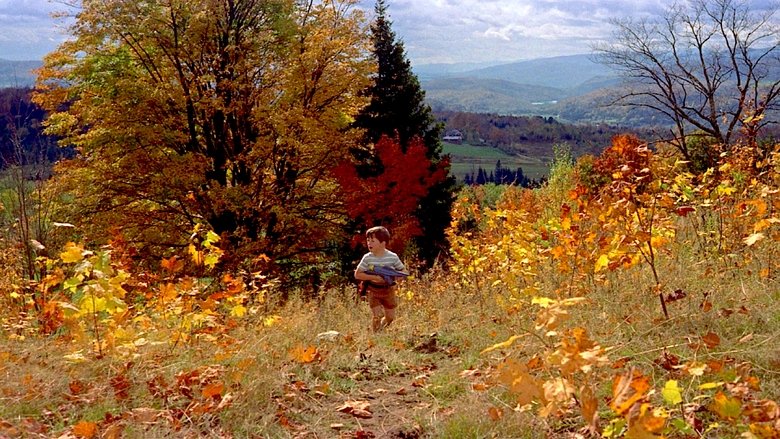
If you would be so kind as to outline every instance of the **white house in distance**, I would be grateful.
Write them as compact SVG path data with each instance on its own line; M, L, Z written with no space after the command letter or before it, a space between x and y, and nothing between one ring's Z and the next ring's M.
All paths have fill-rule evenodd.
M462 133L458 130L453 129L445 133L445 134L442 139L445 143L446 142L457 144L461 144L463 140L463 137Z

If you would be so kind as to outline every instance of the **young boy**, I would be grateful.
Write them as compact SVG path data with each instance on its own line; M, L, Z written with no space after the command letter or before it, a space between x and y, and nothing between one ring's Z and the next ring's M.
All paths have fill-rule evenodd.
M362 258L355 271L355 279L367 282L368 299L372 314L372 330L377 331L389 325L395 319L395 310L398 303L395 291L396 290L394 277L387 275L389 269L397 271L399 275L406 276L406 269L397 254L385 248L390 239L390 234L385 227L377 226L366 231L367 246L369 251ZM375 270L382 272L385 276L377 274ZM389 284L385 279L390 279Z

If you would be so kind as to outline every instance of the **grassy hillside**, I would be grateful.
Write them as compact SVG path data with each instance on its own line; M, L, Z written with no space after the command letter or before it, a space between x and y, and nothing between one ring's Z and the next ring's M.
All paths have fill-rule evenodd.
M523 174L532 179L539 179L547 175L549 170L549 157L533 157L518 155L510 155L496 148L488 146L476 146L468 144L455 144L443 142L443 153L451 155L451 171L461 183L467 174L477 174L478 168L482 168L489 172L496 168L496 162L500 160L502 167L514 170L520 166L523 170Z
M438 79L422 81L421 85L425 91L427 101L434 110L446 110L485 113L514 114L547 114L546 109L554 102L567 96L563 90L547 87L520 84L506 80L460 77Z
M350 284L328 286L311 301L256 272L251 283L232 276L193 279L176 275L176 260L163 261L160 274L127 267L121 252L67 250L50 261L52 274L25 290L0 277L0 437L127 438L376 438L399 439L501 438L776 438L780 427L780 353L777 342L780 337L780 229L770 205L780 204L776 156L756 175L739 159L723 164L721 181L697 183L659 158L652 163L653 175L618 161L605 175L634 170L618 182L604 182L599 197L585 191L572 191L578 173L559 165L548 185L537 190L468 188L453 208L459 226L449 234L452 254L447 266L408 278L400 285L397 318L384 332L371 333L369 307ZM33 291L53 294L50 306L35 308ZM670 178L690 196L678 198L658 179ZM4 248L0 253L6 268L19 256L16 248ZM637 189L660 196L660 203L635 197ZM130 307L114 309L125 302L110 292L122 293ZM657 250L645 259L640 256L648 247Z

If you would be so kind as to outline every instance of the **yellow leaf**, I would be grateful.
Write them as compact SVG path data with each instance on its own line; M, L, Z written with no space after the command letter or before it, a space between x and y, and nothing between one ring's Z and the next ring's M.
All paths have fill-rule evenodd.
M539 305L544 308L546 308L550 306L552 304L557 302L553 299L552 299L545 297L533 297L531 303L535 305Z
M80 246L72 242L68 242L65 246L65 251L60 254L60 259L65 263L71 263L80 262L83 258L83 247Z
M668 380L665 385L661 392L664 400L667 404L671 406L675 406L682 403L682 397L680 389L676 380Z
M769 219L763 219L758 221L753 225L753 228L754 232L759 232L768 228L771 227L772 223Z
M190 244L188 247L188 251L194 263L199 266L203 265L204 259L204 257L203 252L199 251L194 244Z
M235 317L242 317L246 314L247 310L243 305L239 304L231 308L230 314Z
M594 270L596 272L598 272L609 266L609 259L608 255L604 254L602 254L597 261L595 265Z
M275 315L270 315L272 316L265 317L263 320L263 325L267 327L270 327L280 322L282 318L281 316Z
M484 354L491 351L510 347L516 340L525 336L525 334L521 335L514 335L505 341L500 343L494 344L493 346L483 349L479 354Z

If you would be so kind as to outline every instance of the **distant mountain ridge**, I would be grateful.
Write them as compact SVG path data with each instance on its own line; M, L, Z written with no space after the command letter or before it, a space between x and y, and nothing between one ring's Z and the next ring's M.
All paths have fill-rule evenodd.
M574 55L535 59L469 69L470 64L456 64L452 65L432 64L413 67L425 74L419 76L427 101L435 111L458 111L507 115L552 117L564 123L605 123L633 128L648 126L668 126L672 122L658 113L645 108L632 108L611 104L626 91L624 81L611 67L596 62L590 54ZM780 77L780 60L766 63L766 79Z
M574 89L596 78L617 80L617 74L609 67L594 61L590 55L582 54L545 58L539 58L495 65L490 65L469 69L474 63L446 64L424 64L413 68L415 72L421 80L425 81L456 77L462 77L503 80L522 84L564 89Z
M482 67L468 70L468 64L450 65L432 64L415 67L415 71L419 70L425 74L419 76L427 99L434 110L441 111L447 110L494 113L512 115L531 115L552 116L570 122L600 122L621 123L626 110L611 111L602 117L597 110L603 107L606 96L614 93L621 83L619 76L609 67L595 62L589 54L574 55L535 59ZM588 108L592 111L570 111L569 106L576 108Z
M0 58L0 88L19 87L19 88L30 87L34 85L36 78L34 70L42 66L42 61L38 60L20 61L7 60Z

